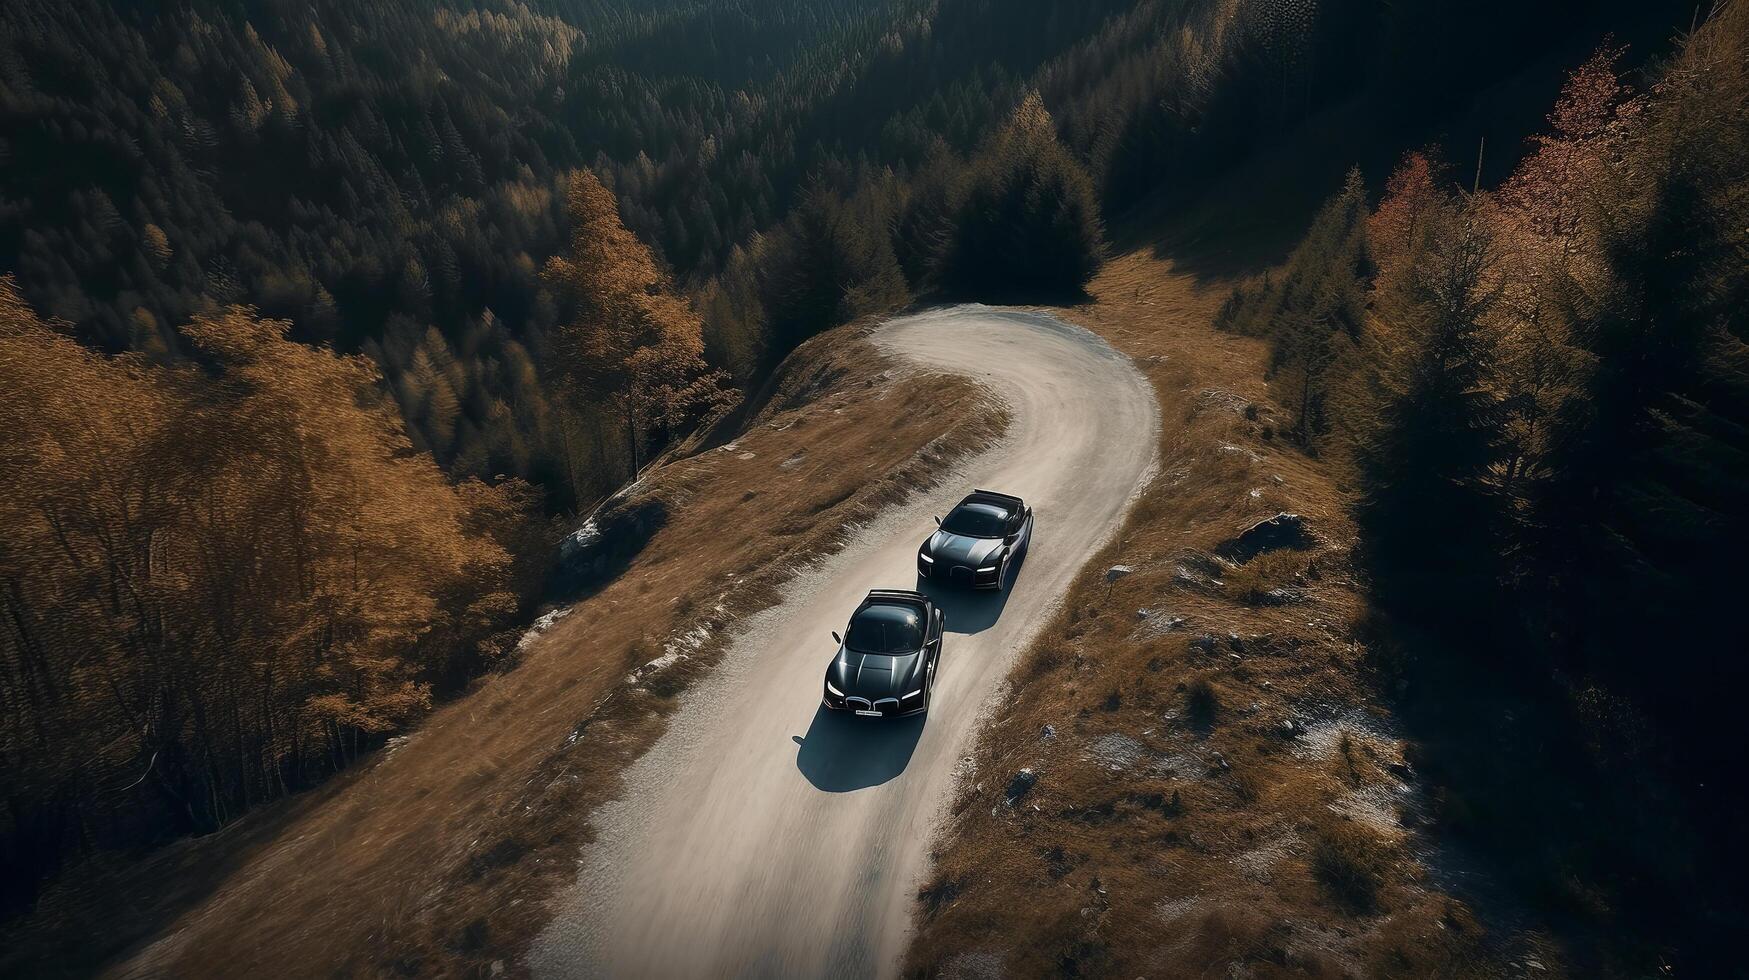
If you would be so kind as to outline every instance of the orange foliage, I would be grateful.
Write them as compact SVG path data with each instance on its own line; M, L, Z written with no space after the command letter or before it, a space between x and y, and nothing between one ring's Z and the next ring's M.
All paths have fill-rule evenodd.
M622 225L614 197L593 173L583 169L572 176L566 201L572 228L570 255L552 257L544 270L545 279L574 304L576 315L555 336L555 372L575 400L606 399L624 416L632 443L634 471L644 427L652 423L676 426L695 413L727 402L726 374L709 370L703 359L702 323L696 312L673 292L647 247Z
M208 367L155 367L136 357L101 357L34 315L7 277L0 284L0 428L0 522L8 529L0 549L0 685L6 692L0 744L12 793L48 810L56 799L89 828L113 812L159 806L184 830L214 827L253 803L312 781L428 708L430 679L518 605L503 584L511 558L492 535L515 509L514 489L450 485L429 455L414 452L369 360L306 347L286 339L289 324L235 308L198 317L183 330Z
M1418 237L1425 234L1431 213L1449 194L1438 185L1437 167L1424 152L1407 153L1387 181L1383 198L1367 223L1367 231L1375 262L1382 268L1395 266L1414 250Z

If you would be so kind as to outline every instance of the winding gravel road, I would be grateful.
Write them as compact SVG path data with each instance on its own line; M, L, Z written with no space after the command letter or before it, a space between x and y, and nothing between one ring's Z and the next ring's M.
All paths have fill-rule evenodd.
M1010 403L1014 420L1001 443L967 462L939 489L886 512L837 554L799 578L780 604L752 618L716 671L686 695L668 733L628 774L626 795L596 814L597 839L583 854L578 882L555 898L554 919L529 954L536 977L888 976L896 971L930 842L978 718L996 704L1012 661L1047 621L1072 576L1110 536L1151 469L1160 423L1150 385L1129 360L1091 333L1046 315L968 306L892 320L873 335L879 346L920 369L964 374L988 385ZM821 677L835 647L830 637L871 587L916 587L914 552L939 515L974 485L1019 494L1034 506L1038 521L1031 551L1008 593L967 595L929 589L946 610L947 636L929 718L870 723L819 710Z

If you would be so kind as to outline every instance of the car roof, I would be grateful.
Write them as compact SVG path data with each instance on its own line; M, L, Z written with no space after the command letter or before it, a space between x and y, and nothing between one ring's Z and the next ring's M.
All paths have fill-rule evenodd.
M870 601L860 605L852 619L881 619L891 621L919 621L922 616L922 611L918 606L892 601Z
M962 502L953 509L957 511L974 511L986 513L999 518L1006 519L1012 516L1013 509L1004 505L983 500L968 500Z
M976 503L990 505L1002 509L1008 513L1016 512L1024 508L1024 502L1020 497L982 489L976 489L962 500L960 506L965 506Z
M857 609L857 613L873 605L908 607L915 610L924 611L930 608L932 604L928 597L918 592L908 590L886 589L871 590Z

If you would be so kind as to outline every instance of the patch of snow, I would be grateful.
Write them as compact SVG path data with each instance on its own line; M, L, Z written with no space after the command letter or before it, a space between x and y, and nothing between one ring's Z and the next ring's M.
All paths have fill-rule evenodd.
M1256 848L1247 851L1232 859L1233 864L1249 879L1266 884L1272 880L1274 868L1284 859L1294 853L1300 842L1300 837L1290 832Z
M700 649L712 634L707 625L701 624L669 641L664 647L665 655L674 653L681 650L690 651L696 651Z
M1109 733L1095 739L1088 745L1087 754L1092 758L1114 769L1125 769L1135 766L1146 753L1146 749L1138 740L1120 733Z
M1400 758L1400 745L1395 736L1379 719L1364 711L1356 709L1330 720L1310 723L1300 738L1294 752L1301 757L1325 762L1341 755L1342 739L1346 735L1353 750L1370 749L1382 760L1395 760Z
M570 614L573 608L568 606L551 610L537 618L519 639L516 648L519 653L523 651L531 644L560 620Z
M595 518L590 518L560 542L559 551L561 559L568 560L594 546L601 540L601 534Z
M1182 754L1174 754L1160 757L1154 760L1150 766L1150 771L1155 775L1184 780L1193 780L1201 777L1208 769L1207 764L1190 755Z
M668 652L635 669L626 676L625 680L626 684L636 684L647 677L660 672L681 661L688 659L687 655L676 652Z
M1153 639L1177 630L1187 624L1184 617L1172 615L1162 616L1157 614L1155 610L1147 610L1149 616L1141 617L1131 636L1132 640L1141 641Z
M1238 415L1244 415L1252 403L1244 397L1233 392L1215 388L1202 390L1198 397L1201 408L1223 410Z
M1400 839L1406 834L1399 817L1396 787L1388 785L1375 785L1365 787L1345 795L1330 805L1331 810L1367 827L1386 839Z
M1159 903L1154 907L1155 917L1165 924L1171 924L1180 920L1197 908L1201 900L1195 896L1186 896L1180 898L1166 900Z

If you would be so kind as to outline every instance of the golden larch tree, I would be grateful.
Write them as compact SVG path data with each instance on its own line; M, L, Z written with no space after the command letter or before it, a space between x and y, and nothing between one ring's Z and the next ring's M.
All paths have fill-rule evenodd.
M703 359L702 323L697 313L675 293L648 248L622 224L614 196L591 171L579 170L570 179L567 202L571 231L570 254L551 258L544 269L545 279L572 304L574 315L555 334L549 371L575 402L609 404L625 421L633 476L641 469L640 447L647 428L655 423L672 427L728 401L727 374L712 370Z

